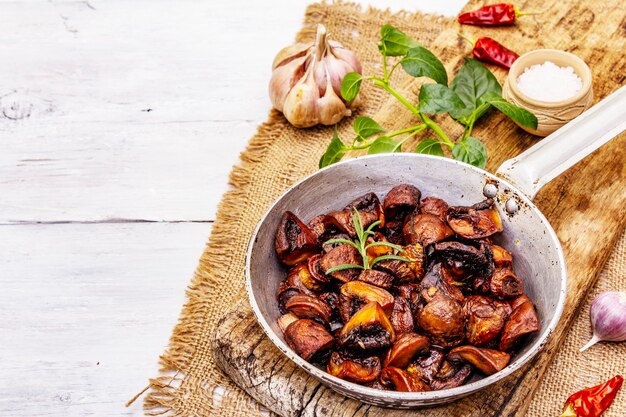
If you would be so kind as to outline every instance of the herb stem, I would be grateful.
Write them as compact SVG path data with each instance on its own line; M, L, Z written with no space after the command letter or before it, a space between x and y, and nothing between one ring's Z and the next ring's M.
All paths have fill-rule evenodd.
M401 61L397 61L391 69L385 78L385 81L388 81L391 77L396 68L400 65Z
M425 125L426 125L435 132L450 149L454 148L454 144L449 138L442 130L439 125L427 116L420 112L420 117L423 121Z
M427 128L427 124L421 124L393 132L390 133L385 136L390 137L394 137L403 134L412 132L414 134L418 133Z

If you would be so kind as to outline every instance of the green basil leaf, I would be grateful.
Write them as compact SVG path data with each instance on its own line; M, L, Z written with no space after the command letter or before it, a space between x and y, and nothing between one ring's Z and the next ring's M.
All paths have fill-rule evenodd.
M401 141L397 141L393 139L386 136L382 136L374 140L368 150L368 154L391 153L400 151L402 143Z
M409 49L419 46L419 44L407 35L391 25L384 25L381 29L381 42L378 46L381 53L386 56L401 56L405 55Z
M325 152L322 156L319 162L319 169L335 163L341 160L345 153L347 149L339 137L336 128L334 135Z
M492 92L488 92L481 97L484 101L492 105L514 121L523 126L534 129L537 128L538 121L536 116L530 112L507 101L499 95Z
M415 152L417 153L433 155L439 156L443 156L443 151L440 142L434 139L425 139L418 144Z
M456 144L452 150L452 154L455 159L478 167L483 169L486 165L487 157L487 151L483 143L477 139L471 136Z
M464 104L455 92L443 85L439 84L423 84L420 90L419 97L419 110L423 113L430 114L447 113L465 108Z
M458 121L467 120L480 105L480 99L486 92L492 92L501 95L501 87L498 81L492 73L481 63L474 59L467 59L452 82L450 87L465 104L465 108L450 112L451 116ZM480 113L476 115L475 120L479 119L488 109L487 105Z
M406 55L400 62L401 65L406 72L414 77L420 77L424 76L432 79L438 83L447 86L448 81L446 71L443 65L435 55L424 47L418 46L408 50Z
M375 134L384 132L385 131L377 122L370 118L366 116L360 116L355 119L354 124L354 132L362 138L367 138Z
M357 96L359 92L363 78L361 74L354 72L350 72L345 75L342 81L340 92L342 96L346 101L350 102L354 100Z

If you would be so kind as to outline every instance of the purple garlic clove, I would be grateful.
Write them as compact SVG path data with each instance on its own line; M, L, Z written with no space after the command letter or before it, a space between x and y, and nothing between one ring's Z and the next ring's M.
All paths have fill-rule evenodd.
M626 341L626 292L604 292L597 296L592 303L590 310L590 315L593 331L593 336L589 342L579 350L582 352L600 341Z

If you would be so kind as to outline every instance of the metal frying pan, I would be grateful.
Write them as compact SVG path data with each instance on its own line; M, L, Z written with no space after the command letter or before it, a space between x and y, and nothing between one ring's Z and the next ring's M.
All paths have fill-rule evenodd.
M549 223L532 201L536 193L547 183L626 129L626 87L622 87L589 110L517 157L505 162L494 175L481 169L454 160L425 155L402 153L366 156L345 161L318 171L296 184L275 202L261 220L251 238L246 261L246 286L252 308L262 328L279 349L300 367L329 387L342 394L372 404L396 408L413 408L452 401L482 389L510 375L530 360L547 342L558 322L565 302L567 278L563 253L559 240ZM283 212L289 209L306 222L318 214L340 209L353 199L371 191L375 192L382 200L390 188L401 183L410 183L418 187L424 196L438 196L452 205L470 205L489 197L495 198L504 224L504 231L495 241L513 253L515 271L524 283L526 293L535 303L541 322L541 331L530 338L505 369L493 375L482 378L476 376L466 385L447 390L415 393L382 391L355 384L332 376L304 360L288 347L276 322L280 315L276 295L279 284L286 274L274 251L274 238L277 225Z

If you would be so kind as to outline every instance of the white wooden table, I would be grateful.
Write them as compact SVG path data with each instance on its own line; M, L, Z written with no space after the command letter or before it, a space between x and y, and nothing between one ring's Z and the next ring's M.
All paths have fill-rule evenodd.
M89 416L142 415L140 400L127 410L123 404L146 385L147 378L157 374L157 356L163 351L184 300L184 292L209 234L216 207L227 186L227 174L270 108L266 90L274 53L291 42L302 21L306 1L283 0L261 1L230 0L226 1L8 1L0 1L0 279L0 416ZM394 9L419 10L455 15L464 4L464 0L372 0L366 3Z

